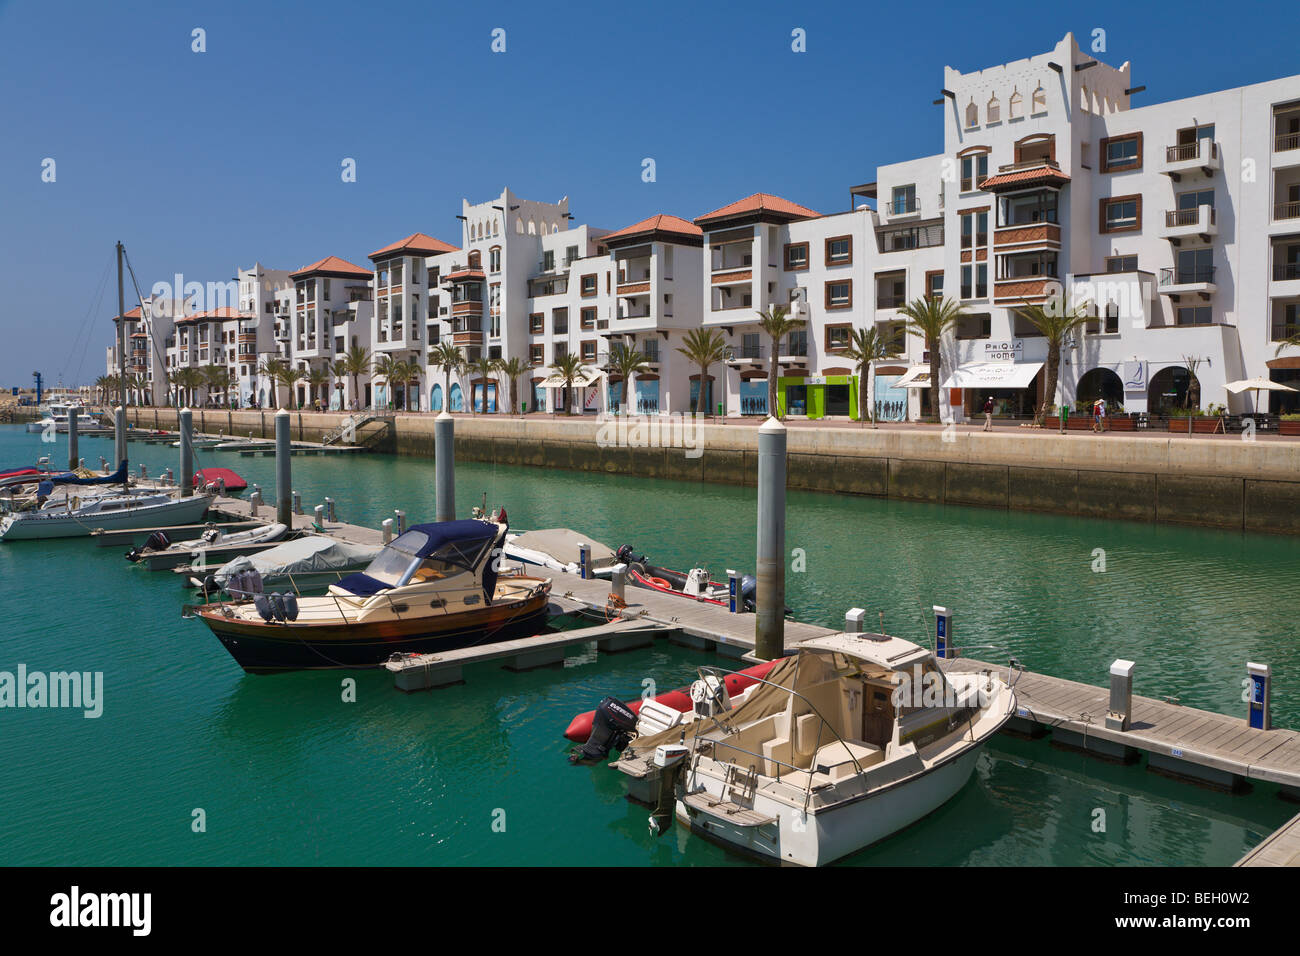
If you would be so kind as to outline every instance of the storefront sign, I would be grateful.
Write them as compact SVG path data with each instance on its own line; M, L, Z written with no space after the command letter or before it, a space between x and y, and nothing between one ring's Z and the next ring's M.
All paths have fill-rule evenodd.
M1015 362L1023 359L1023 340L1015 340L991 341L984 343L984 361L992 361Z
M1145 392L1148 386L1147 375L1147 363L1143 361L1131 361L1123 363L1123 383L1125 391Z

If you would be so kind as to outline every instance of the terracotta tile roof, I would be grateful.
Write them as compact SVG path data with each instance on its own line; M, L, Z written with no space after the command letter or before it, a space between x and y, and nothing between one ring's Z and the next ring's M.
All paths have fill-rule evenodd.
M678 217L666 214L658 214L627 227L601 237L602 241L655 232L672 233L695 237L702 237L703 231L699 226Z
M335 256L330 256L310 264L291 274L291 278L295 279L318 273L339 274L344 274L361 278L369 278L373 275L372 270L362 268Z
M446 274L446 279L473 278L481 279L486 276L481 269L463 269Z
M422 233L418 232L369 254L371 260L401 251L428 254L437 254L458 251L459 248L443 241Z
M809 218L818 218L821 214L808 208L773 195L762 193L757 193L696 218L694 223L699 224L714 220L729 218L749 213L762 212L772 213L784 218L804 219Z
M256 314L241 312L231 307L224 307L216 309L189 314L177 319L176 324L205 321L253 320L257 318Z
M124 317L128 320L137 319L141 318L141 308L137 306L126 312ZM112 317L112 320L115 324L118 320L118 316L116 315Z
M1013 186L1018 187L1042 183L1058 185L1070 182L1070 177L1053 166L1041 165L1035 167L997 174L980 182L979 188L986 191Z

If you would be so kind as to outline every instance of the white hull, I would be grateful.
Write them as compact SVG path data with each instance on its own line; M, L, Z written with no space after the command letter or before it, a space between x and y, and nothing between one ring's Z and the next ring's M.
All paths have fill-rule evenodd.
M180 498L161 504L149 504L106 513L79 515L63 512L26 512L5 517L0 523L0 540L27 540L87 536L95 529L110 531L143 529L200 523L211 501L210 497L201 495L188 498Z
M753 806L754 812L777 818L775 822L759 826L739 826L702 813L691 813L683 803L677 802L677 818L702 834L754 854L784 863L808 866L825 865L885 839L928 815L954 796L968 782L983 744L974 746L944 764L896 786L844 804L819 808L804 815L803 809L757 794ZM702 773L691 779L715 797L721 797L722 782Z

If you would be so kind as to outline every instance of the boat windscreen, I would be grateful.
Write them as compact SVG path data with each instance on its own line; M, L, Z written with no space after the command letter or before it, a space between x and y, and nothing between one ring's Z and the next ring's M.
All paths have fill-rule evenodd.
M401 585L421 562L417 552L427 538L422 532L409 531L397 540L390 543L367 567L364 573L387 587L396 587ZM420 540L413 540L412 535L418 536Z

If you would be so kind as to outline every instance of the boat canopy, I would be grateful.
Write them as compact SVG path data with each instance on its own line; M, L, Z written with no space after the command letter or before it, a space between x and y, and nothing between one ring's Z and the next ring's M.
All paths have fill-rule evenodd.
M265 578L279 577L289 574L307 574L342 570L358 566L380 552L378 548L353 544L322 536L309 536L292 541L253 555L236 557L218 570L213 577L223 588L231 575L243 571L256 570Z
M480 520L468 519L448 522L415 525L389 543L364 571L352 574L339 581L337 586L357 596L370 596L381 590L405 586L419 573L422 578L444 577L457 573L474 570L481 564L485 552L492 547L501 532L501 525ZM484 588L489 602L495 590L496 571L489 562L483 573Z

